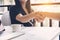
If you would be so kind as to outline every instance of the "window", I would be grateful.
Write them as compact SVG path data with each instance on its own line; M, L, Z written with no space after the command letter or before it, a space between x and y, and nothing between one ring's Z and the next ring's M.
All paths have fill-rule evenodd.
M0 0L0 6L9 5L15 5L14 0ZM7 7L0 7L0 13L2 13L6 11L7 11Z
M4 11L4 8L2 7L0 7L0 13ZM5 0L0 0L0 5L3 5L4 1Z
M38 11L45 12L57 12L55 13L60 12L60 0L31 0L31 6L34 11ZM48 17L44 20L43 25L44 26L51 26L49 25L55 26L59 26L59 21L55 20L50 20ZM36 24L39 26L42 24L38 23Z
M14 0L0 0L0 6L11 5L15 5ZM7 12L8 8L7 10L7 7L0 7L0 20L1 18L3 13L6 12Z

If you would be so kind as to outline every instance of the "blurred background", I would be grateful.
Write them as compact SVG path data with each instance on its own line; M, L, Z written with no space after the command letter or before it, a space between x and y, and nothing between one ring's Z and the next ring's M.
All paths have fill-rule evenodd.
M31 8L35 11L48 12L56 12L56 13L60 12L60 0L30 0L31 6ZM60 22L57 20L53 20L51 19L47 18L41 23L36 22L36 24L35 25L39 27L44 27L42 26L47 27L60 27L59 23L60 25ZM8 11L8 7L10 7L6 5L15 5L15 4L14 0L0 0L0 20L1 18L3 13L7 12Z
M53 12L60 13L60 0L29 0L31 5L31 8L35 11L48 12ZM15 5L15 4L14 0L0 0L0 21L2 19L1 16L2 18L3 14L5 14L9 12L9 7ZM49 19L48 17L46 18L45 19L41 24L41 22L37 23L39 22L36 22L35 26L38 27L60 27L60 21L56 20ZM8 30L6 33L8 32L8 33L12 30L8 28L10 27L5 28ZM54 40L59 40L59 38L58 36L57 39ZM55 30L53 33L54 35ZM47 30L49 28L45 29ZM50 32L46 32L48 33ZM8 20L8 19L7 18L7 20ZM9 32L9 30L10 30L10 31ZM44 29L44 31L45 31L45 30ZM57 31L57 30L56 29L56 31ZM37 33L37 32L36 31L36 33ZM5 35L6 35L6 34L5 33ZM17 35L17 34L16 33L16 35ZM29 34L28 33L28 35L29 35ZM49 35L50 35L51 34L49 34ZM44 35L43 34L43 36L44 36Z

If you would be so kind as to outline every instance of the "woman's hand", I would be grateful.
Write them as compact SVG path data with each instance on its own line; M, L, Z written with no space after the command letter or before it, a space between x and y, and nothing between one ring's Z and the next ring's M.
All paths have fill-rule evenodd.
M35 18L34 19L39 22L43 22L43 21L45 18L46 17L43 12L35 12Z

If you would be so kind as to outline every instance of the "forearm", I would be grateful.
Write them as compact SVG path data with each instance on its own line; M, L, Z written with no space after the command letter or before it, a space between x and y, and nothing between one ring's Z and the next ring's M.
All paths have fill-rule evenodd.
M28 22L33 19L34 19L34 14L32 13L27 15L21 16L17 16L16 19L21 22L24 23Z
M48 18L53 19L60 20L60 13L58 13L46 12L45 14Z

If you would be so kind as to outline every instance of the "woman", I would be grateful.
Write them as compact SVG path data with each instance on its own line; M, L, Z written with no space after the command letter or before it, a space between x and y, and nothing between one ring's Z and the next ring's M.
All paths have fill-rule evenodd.
M29 27L34 25L34 21L31 20L36 19L39 21L39 22L44 19L44 16L39 13L41 12L31 12L29 13L26 7L27 2L26 4L26 2L30 0L15 0L16 5L10 8L10 12L11 24L23 24L23 26L27 27L28 26Z

